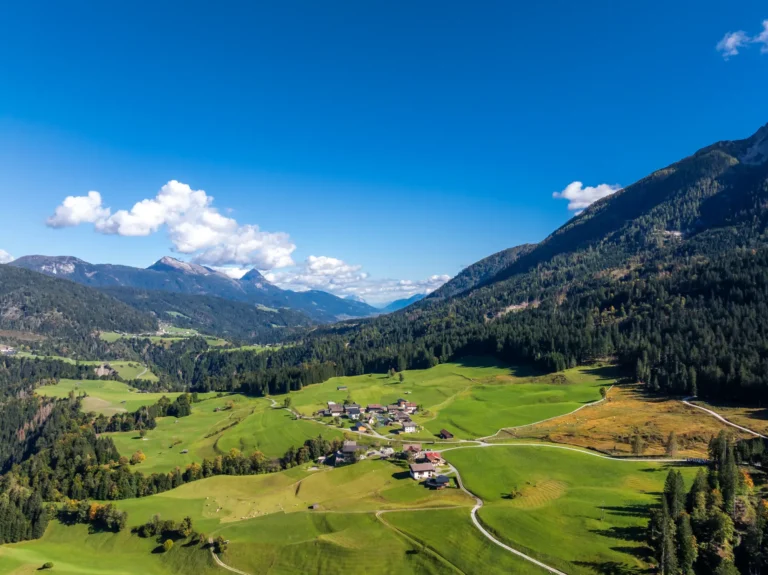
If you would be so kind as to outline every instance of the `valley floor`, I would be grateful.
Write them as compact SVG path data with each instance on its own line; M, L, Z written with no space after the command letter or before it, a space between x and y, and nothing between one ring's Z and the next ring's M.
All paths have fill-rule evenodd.
M246 452L258 450L273 458L311 437L351 437L362 443L394 445L420 440L448 460L442 472L452 478L451 488L436 492L409 478L406 462L369 459L337 469L311 464L263 476L212 476L151 497L115 502L129 514L129 527L144 523L157 513L164 519L192 518L197 531L229 540L228 550L218 558L225 565L247 574L317 573L332 574L364 569L366 573L571 573L632 572L649 567L643 532L648 514L670 466L680 466L688 484L696 468L673 461L614 459L583 448L629 456L627 436L642 433L648 447L645 455L663 455L665 435L674 430L680 438L679 458L703 456L708 440L727 425L675 400L655 400L633 386L613 386L602 402L599 389L613 385L616 376L609 366L594 366L543 376L474 358L428 370L404 372L404 381L383 374L334 379L291 394L291 409L280 408L283 399L206 395L187 418L161 418L144 439L134 432L109 434L124 456L142 448L148 459L136 467L144 472L164 472L234 449ZM167 553L158 552L158 542L128 532L90 534L84 526L68 527L53 521L43 539L0 547L0 573L34 573L45 561L53 561L55 573L161 574L225 572L210 552L189 541L180 541ZM368 437L307 418L329 401L386 404L402 397L419 404L422 432L400 436ZM138 393L117 382L63 382L40 392L64 397L70 390L84 391L104 413L151 404L159 397ZM446 427L457 436L453 442L438 441L435 433ZM506 545L549 567L545 569L499 545ZM475 496L483 502L474 516L488 535L472 524L471 510L478 505Z

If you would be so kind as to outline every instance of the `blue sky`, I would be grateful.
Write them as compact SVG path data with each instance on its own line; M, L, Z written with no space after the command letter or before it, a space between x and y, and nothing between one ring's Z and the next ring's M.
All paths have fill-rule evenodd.
M89 261L145 266L166 254L214 265L263 268L278 284L302 289L313 286L378 302L430 288L467 265L498 250L543 238L573 215L569 202L552 196L578 180L592 199L611 186L624 186L717 140L747 137L768 121L768 37L761 36L768 11L764 2L645 2L641 6L613 2L410 2L120 2L76 2L6 3L0 15L0 248L11 254L75 255ZM67 196L85 197L90 190L101 193L99 206L79 204L49 221ZM130 211L141 200L148 200L144 214ZM575 198L584 198L583 189L571 186ZM190 213L173 211L182 201Z

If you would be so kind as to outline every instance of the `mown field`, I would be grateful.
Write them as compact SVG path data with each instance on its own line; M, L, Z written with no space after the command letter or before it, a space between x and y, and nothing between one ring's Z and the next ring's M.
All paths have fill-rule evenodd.
M388 404L402 398L420 405L423 410L412 419L425 428L421 432L402 436L411 439L433 440L441 429L447 429L458 438L467 439L492 435L504 427L523 425L570 412L600 398L600 387L611 384L614 374L611 369L595 367L574 369L552 375L538 375L526 369L506 366L481 358L469 358L462 362L442 364L427 370L412 370L403 372L404 380L384 374L334 378L320 384L310 386L290 395L294 408L305 415L310 415L326 406L327 401L343 402L348 399L364 406L371 403Z
M106 342L112 343L120 339L129 338L134 338L149 339L152 343L161 344L167 346L176 341L180 341L186 337L197 335L205 338L206 342L211 346L223 346L229 344L226 340L217 337L207 336L200 334L194 330L188 330L180 328L172 328L168 329L169 335L159 335L146 336L134 334L123 334L115 332L100 332L99 337Z
M521 445L484 448L462 448L446 451L444 456L457 467L468 489L483 499L485 504L479 512L480 520L504 542L568 573L596 573L610 564L617 574L647 567L647 550L644 545L649 506L655 504L669 469L669 464L610 460L589 453L571 451L553 446L534 447ZM689 488L696 471L696 467L681 467Z

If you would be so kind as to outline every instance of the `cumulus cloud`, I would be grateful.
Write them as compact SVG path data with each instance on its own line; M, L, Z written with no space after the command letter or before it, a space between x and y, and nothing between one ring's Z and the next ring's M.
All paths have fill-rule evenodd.
M725 35L716 46L716 50L722 53L723 58L727 60L731 57L739 54L739 50L747 45L750 41L749 36L743 31L738 31L736 32L728 32Z
M100 193L96 191L90 191L87 196L68 196L61 205L57 207L53 215L47 219L47 226L55 228L70 227L79 225L82 223L95 223L110 217L110 209L102 207L102 199Z
M4 250L0 249L0 264L5 264L10 262L14 260L15 258L10 254Z
M761 49L761 53L768 53L768 20L764 20L762 24L763 28L762 32L753 38L752 41L754 43L762 44Z
M102 196L97 192L89 192L87 196L68 196L47 221L47 225L58 228L91 223L97 232L125 236L146 236L157 232L164 226L176 252L191 255L196 263L214 266L236 265L272 269L294 265L291 255L296 248L287 234L280 232L266 232L251 224L241 225L234 219L223 215L212 205L214 198L202 190L193 190L189 185L173 180L163 186L155 197L138 202L129 210L121 209L112 213L111 209L102 205Z
M564 199L569 199L568 210L579 212L598 200L612 194L621 189L619 185L600 184L594 187L590 186L584 187L583 183L579 181L574 181L567 186L564 190L552 194L553 198Z
M755 36L750 36L745 31L729 32L721 39L716 46L716 50L720 52L726 61L731 57L738 55L740 50L747 47L751 44L761 44L760 53L768 53L768 20L764 20L762 23L763 30Z
M384 302L411 296L420 293L431 293L451 278L447 275L434 275L422 280L377 279L362 270L362 266L348 263L336 258L325 256L309 256L301 265L289 270L272 271L265 273L265 278L279 287L296 291L319 290L325 291L341 297L356 296L373 303Z

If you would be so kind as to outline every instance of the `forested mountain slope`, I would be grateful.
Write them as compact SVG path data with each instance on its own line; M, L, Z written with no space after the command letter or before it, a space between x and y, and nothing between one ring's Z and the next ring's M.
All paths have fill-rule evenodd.
M472 289L492 279L503 270L507 269L511 265L521 257L531 252L537 246L533 244L524 244L515 247L500 251L477 262L467 267L448 282L429 295L433 298L450 298Z
M100 288L105 293L141 311L152 313L159 319L179 327L195 329L203 333L215 335L225 338L270 343L280 341L297 330L293 328L309 327L314 324L304 313L284 308L265 308L242 302L233 301L212 296L183 294L160 291L152 291L121 287Z
M6 265L0 265L0 329L27 331L44 335L73 337L91 333L95 330L110 330L132 332L144 332L157 329L156 319L102 293L69 281L56 279L34 272Z

